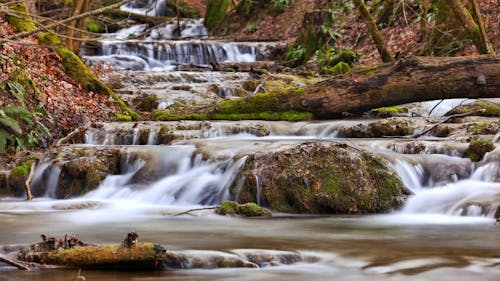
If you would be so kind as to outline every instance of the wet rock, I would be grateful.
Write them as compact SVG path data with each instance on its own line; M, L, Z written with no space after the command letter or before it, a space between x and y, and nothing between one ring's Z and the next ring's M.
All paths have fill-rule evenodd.
M121 155L121 151L115 148L80 147L82 148L64 148L59 151L55 158L54 164L60 168L59 183L55 192L56 198L66 198L75 196L79 196L97 188L104 178L109 174L115 174L119 172ZM46 190L38 189L37 194L44 194Z
M261 207L254 203L238 204L237 202L231 201L225 201L216 209L216 213L220 215L237 215L245 217L271 216L273 214L268 210Z
M494 214L494 218L498 221L496 222L500 221L500 207L499 205L496 209L495 213Z
M459 180L469 178L472 173L472 167L470 159L464 159L456 157L451 158L446 156L436 155L431 155L426 157L419 163L421 164L425 174L429 176L425 180L424 185L442 185Z
M367 124L359 124L352 127L342 127L339 131L339 135L343 137L352 138L373 138L389 136L402 136L409 135L413 134L414 129L412 128L413 124L412 120L407 119L397 118L391 118L374 122Z
M384 160L365 151L353 148L343 144L326 144L318 142L311 142L298 145L281 151L257 153L251 154L247 159L246 167L241 171L231 190L240 203L257 202L278 212L303 213L356 214L385 212L400 206L407 193L401 181Z
M473 140L469 143L469 147L467 149L464 153L464 157L466 157L476 162L481 160L486 153L491 151L495 149L495 145L489 140L479 139L477 140Z
M493 121L489 122L485 121L486 122L477 123L472 126L472 127L468 129L475 135L493 135L499 132L500 130L500 121Z
M241 256L245 259L261 267L274 266L295 264L296 263L305 261L301 254L293 252L283 251L261 250L234 250L234 252Z

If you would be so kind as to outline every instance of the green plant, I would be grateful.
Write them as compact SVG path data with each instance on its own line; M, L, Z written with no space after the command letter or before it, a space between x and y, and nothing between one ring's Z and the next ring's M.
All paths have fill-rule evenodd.
M39 109L31 112L22 107L14 106L9 106L0 109L0 151L4 151L7 146L12 146L19 150L25 148L31 148L38 144L46 139L52 137L48 129L41 121L40 117L44 115Z
M253 0L244 0L240 2L239 3L236 7L235 10L241 14L242 14L246 17L250 17L252 10L253 4Z
M259 25L257 23L253 23L249 25L247 29L250 33L254 33L255 32L259 29Z
M271 3L271 9L276 12L283 12L291 3L292 5L293 0L272 0Z
M287 64L297 64L297 62L299 62L298 64L300 64L304 58L304 57L306 53L306 49L300 45L295 45L288 51L285 57Z

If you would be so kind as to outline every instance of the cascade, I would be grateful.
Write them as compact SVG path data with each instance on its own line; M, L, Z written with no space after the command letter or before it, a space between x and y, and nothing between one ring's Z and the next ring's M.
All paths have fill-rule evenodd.
M219 204L225 199L230 199L229 189L238 171L245 163L245 157L238 160L207 161L202 159L200 154L195 154L194 146L169 146L155 149L156 158L147 160L161 167L155 167L160 173L156 180L143 182L151 171L150 163L146 163L144 159L127 158L124 163L125 171L119 175L108 175L97 189L84 196L85 199L108 200L129 200L148 204L173 205L208 205ZM133 178L140 172L144 173L138 181Z
M222 41L206 40L208 33L203 24L203 19L183 19L178 21L174 20L149 29L145 24L134 25L120 30L114 34L107 35L105 39L99 40L97 50L87 44L82 47L81 53L87 63L104 62L116 69L123 69L153 71L170 70L181 64L207 66L215 63L228 62L253 62L257 60L265 60L269 51L275 47L276 43L228 42ZM128 10L127 6L123 6L122 9Z

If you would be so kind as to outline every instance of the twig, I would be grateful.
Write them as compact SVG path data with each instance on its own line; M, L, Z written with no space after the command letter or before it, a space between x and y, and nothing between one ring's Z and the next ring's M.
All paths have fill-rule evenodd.
M86 280L86 279L85 277L81 275L81 268L80 268L77 275L74 279L71 280L73 281L82 280Z
M35 173L35 169L38 161L34 160L31 163L30 173L25 183L26 199L27 201L31 201L33 198L33 197L31 193L30 186L32 182Z
M477 113L482 112L485 110L483 109L479 110L477 110L475 111L457 114L451 115L446 118L443 120L437 123L428 129L424 130L424 131L417 134L412 135L411 138L417 138L431 131L441 124L445 123L454 118L461 117L463 117L473 115Z
M79 127L72 132L66 136L58 140L56 144L56 148L58 146L62 146L60 145L65 144L75 136L79 134L80 132Z
M190 214L191 215L190 213L195 211L208 210L213 210L217 208L218 207L208 207L204 208L200 208L192 209L179 213L172 215L174 216L178 216L186 214Z
M3 262L10 265L15 267L19 269L20 270L28 270L30 269L26 266L13 260L6 258L0 255L0 262Z
M435 105L433 107L428 114L428 115L432 115L431 114L442 102L444 102L444 99L443 99L440 101Z

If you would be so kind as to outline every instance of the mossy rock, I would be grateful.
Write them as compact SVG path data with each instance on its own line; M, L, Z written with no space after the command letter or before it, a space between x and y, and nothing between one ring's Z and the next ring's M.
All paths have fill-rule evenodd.
M375 155L341 144L335 144L316 142L309 142L275 152L265 152L254 154L249 156L245 167L240 173L231 189L232 194L239 193L239 202L244 203L261 201L262 205L279 212L316 214L354 214L383 213L400 206L407 193L400 179L390 167L387 162ZM256 172L260 182L256 183ZM256 194L261 194L261 198L256 198ZM259 193L255 188L260 185Z
M480 139L476 140L473 140L470 142L468 147L464 153L464 157L466 157L470 159L475 162L477 162L481 160L486 153L491 151L495 149L495 145L489 140Z
M112 174L118 174L120 170L121 151L116 148L103 148L99 149L93 148L82 148L67 148L59 149L55 157L54 164L61 170L58 179L58 186L56 187L55 198L68 198L82 195L97 188L107 175ZM35 196L43 196L47 191L47 186L42 183L47 182L50 176L50 173L43 173L41 183L32 186L32 191ZM51 170L47 168L47 172Z
M445 114L445 116L448 116L456 114L461 114L478 111L473 115L477 116L492 117L500 117L500 104L493 102L485 100L478 100L474 102L469 104L467 104L458 106L453 109Z
M374 138L390 136L404 136L413 134L413 123L409 120L397 118L390 118L366 124L360 124L350 127L345 127L341 128L339 133L342 137L353 138Z
M375 116L383 118L388 117L396 116L409 113L407 108L402 108L398 106L391 106L389 107L385 107L373 109L370 112L371 115L375 115Z
M499 121L487 122L482 122L477 124L473 126L470 130L474 135L494 135L500 131L500 119Z
M141 96L141 97L137 104L136 109L140 111L151 112L157 109L159 104L158 97L155 95L148 95L146 96Z
M237 215L245 217L250 217L271 216L272 214L270 211L264 208L260 207L254 203L250 203L240 204L234 201L225 201L216 209L216 213L220 215Z

